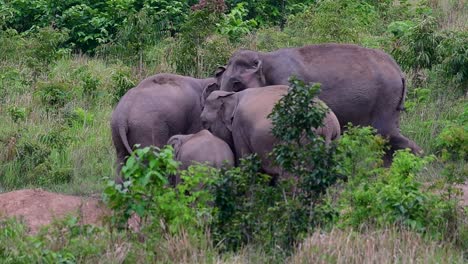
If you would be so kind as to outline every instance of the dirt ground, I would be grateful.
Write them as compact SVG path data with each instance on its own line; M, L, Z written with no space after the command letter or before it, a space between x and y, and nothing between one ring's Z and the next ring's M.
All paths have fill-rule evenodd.
M55 219L60 219L71 214L79 217L81 224L87 224L102 225L104 216L109 215L110 211L96 198L89 198L48 192L38 189L26 189L0 194L0 219L6 217L16 217L23 220L28 226L32 234L36 233L42 226L50 224ZM459 186L463 192L461 199L461 206L468 206L468 183ZM134 231L138 231L138 225L139 221L136 216L129 220L128 226Z
M101 202L97 199L66 195L48 192L38 189L26 189L0 194L0 218L7 217L15 217L23 220L28 225L31 234L39 231L40 227L49 224L55 219L60 219L66 216L71 215L78 216L81 224L88 224L101 225L104 216L109 212Z

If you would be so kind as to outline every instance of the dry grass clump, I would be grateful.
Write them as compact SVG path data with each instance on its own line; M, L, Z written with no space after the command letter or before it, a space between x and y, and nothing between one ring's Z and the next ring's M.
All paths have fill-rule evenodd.
M423 238L420 234L406 230L399 230L396 228L387 228L389 229L374 231L368 231L364 233L348 230L333 229L330 233L315 232L300 245L295 253L290 259L290 263L385 263L464 263L463 254L447 245Z

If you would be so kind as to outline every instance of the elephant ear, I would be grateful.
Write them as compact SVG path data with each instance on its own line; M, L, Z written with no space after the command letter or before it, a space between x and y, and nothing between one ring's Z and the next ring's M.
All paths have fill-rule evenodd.
M180 150L183 144L183 141L181 136L179 135L175 135L177 136L173 136L168 140L167 145L171 145L172 146L174 150L174 153L176 160L179 156Z
M238 96L237 98L236 93L231 93L229 94L224 96L222 99L221 112L220 110L221 114L222 121L228 130L232 132L232 127L233 119L237 110L238 100Z
M213 83L209 83L203 90L201 97L201 103L202 107L203 107L205 103L208 96L214 91L219 90L219 86L217 82L211 82Z
M226 66L219 66L215 72L215 77L217 80L221 80L220 79L222 75L225 71L226 70Z
M262 86L266 85L265 74L264 76L263 69L263 61L260 59L259 59L255 61L256 67L255 65L256 70L256 74L259 76L259 80Z

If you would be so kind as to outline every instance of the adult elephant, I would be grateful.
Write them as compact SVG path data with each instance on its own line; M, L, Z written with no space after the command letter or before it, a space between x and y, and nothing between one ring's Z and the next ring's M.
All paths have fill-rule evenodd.
M370 125L377 129L378 133L388 138L391 146L390 156L397 149L409 148L415 153L421 153L421 149L417 144L400 133L399 122L400 112L403 108L406 94L405 77L396 62L387 54L378 50L365 48L355 45L335 44L307 45L300 48L287 48L267 53L245 50L238 51L230 59L226 67L220 67L216 74L217 80L221 90L238 92L247 88L281 84L288 84L288 78L293 75L307 82L317 82L322 84L322 90L319 96L335 113L342 127L349 123L356 125L366 126Z
M211 91L218 88L215 78L199 79L171 74L158 74L147 78L131 89L123 96L113 111L111 120L112 138L117 153L117 172L120 173L122 164L131 152L134 145L138 144L142 147L151 146L163 147L171 136L178 134L185 134L196 133L202 129L200 118L201 111L204 100Z
M278 175L282 174L281 169L273 165L269 155L278 139L273 136L271 120L267 116L271 113L274 106L288 91L288 86L282 85L278 85L249 89L239 92L215 91L209 95L201 115L203 127L210 130L214 135L220 138L229 144L235 153L236 160L254 153L258 154L261 160L262 170L271 175ZM329 111L323 121L323 126L315 130L316 134L324 137L326 143L329 143L340 136L340 125L336 117L332 111Z

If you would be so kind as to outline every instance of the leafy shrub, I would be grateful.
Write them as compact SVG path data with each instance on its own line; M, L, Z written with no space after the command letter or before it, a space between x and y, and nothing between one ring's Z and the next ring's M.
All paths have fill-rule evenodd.
M71 94L69 88L69 84L61 82L38 82L37 87L36 94L41 102L46 108L48 110L53 109L57 109L63 107L71 98Z
M463 160L467 158L468 148L468 107L465 105L463 113L454 120L448 123L436 139L437 148L442 154L443 160Z
M425 69L430 69L439 63L439 58L437 52L437 48L441 40L440 36L436 32L437 25L435 19L429 16L426 16L399 38L396 39L396 44L394 44L391 53L399 64L406 70L410 70L415 74L419 74L420 70ZM419 86L421 81L419 77L416 77L416 86Z
M113 102L118 102L123 95L130 89L136 86L136 81L131 77L132 75L130 69L126 68L123 68L118 70L112 75L113 89L112 94Z
M248 12L245 8L243 3L239 3L231 10L229 14L227 14L221 22L217 24L218 30L222 35L228 36L231 41L239 40L240 37L250 32L253 28L257 26L256 21L252 19L248 20L244 20Z
M413 110L417 105L420 105L428 102L430 98L431 94L431 90L426 88L415 88L413 89L412 89L407 92L407 96L405 102L405 108L409 111Z
M242 160L240 167L221 172L220 178L214 184L215 205L218 211L214 228L214 235L215 241L221 241L225 249L236 249L249 243L254 243L262 245L266 248L277 248L283 254L292 248L295 243L302 238L324 218L330 217L330 210L315 207L320 201L320 196L337 178L334 168L333 153L335 148L326 146L323 138L316 136L312 129L321 126L328 109L312 100L317 95L320 85L307 86L303 82L292 78L290 91L275 106L270 116L273 124L273 134L282 142L276 146L270 156L284 169L292 175L288 178L281 174L279 179L259 173L261 166L257 157L251 156Z
M384 148L386 141L381 136L377 135L375 129L368 127L355 127L348 123L347 129L339 140L335 157L335 161L337 165L337 172L342 175L348 178L356 178L356 182L366 179L373 176L376 170L378 170L383 164L382 158L385 153ZM352 184L353 181L349 181L348 184Z
M191 12L186 21L181 27L180 35L178 35L179 39L169 56L169 60L179 74L197 77L207 76L207 74L204 70L203 59L202 55L200 51L202 49L203 45L208 38L216 29L216 23L220 21L221 14L217 12L212 12L208 9L203 9L197 11Z
M290 17L285 30L290 36L297 38L307 39L309 43L323 43L327 42L350 43L359 43L360 39L360 33L366 33L373 24L374 26L377 16L373 6L363 1L357 1L343 0L337 1L325 0L313 5L304 12Z
M281 98L278 103L274 106L273 110L269 117L272 121L273 126L272 133L281 143L274 147L272 154L277 164L300 179L299 186L301 193L305 199L311 202L331 184L333 184L336 179L333 169L334 166L332 157L334 150L333 145L330 149L326 146L325 141L322 137L316 135L313 129L320 128L323 124L323 120L329 110L323 106L320 102L314 101L320 90L320 84L316 84L309 86L300 80L293 78L290 81L290 87L287 95Z
M415 178L416 174L423 169L426 164L431 161L433 157L419 158L407 151L398 151L395 155L391 166L388 170L376 169L364 176L360 175L348 178L348 182L343 192L339 202L341 208L340 215L340 225L358 227L364 224L382 226L403 225L418 231L439 234L447 224L447 215L453 213L454 205L451 201L445 201L438 195L425 191L422 186Z
M65 148L73 139L72 137L67 135L67 128L65 127L60 126L58 127L53 128L46 133L44 134L38 135L39 142L40 142L54 149L61 151L63 151Z
M176 234L184 229L195 233L203 231L204 222L199 218L211 213L207 205L211 197L203 190L196 190L200 184L206 184L209 178L206 174L209 170L201 168L192 168L181 174L183 182L174 189L168 187L169 177L177 172L178 163L173 160L173 149L169 146L160 150L154 147L148 147L141 149L136 149L128 159L122 170L124 180L123 184L117 184L113 181L110 181L104 192L104 197L111 209L115 210L116 214L114 220L118 223L125 223L135 213L141 218L146 227L154 232Z
M18 107L15 106L11 106L7 108L7 111L11 119L16 123L18 123L18 122L26 119L26 108Z
M172 26L175 26L167 21L164 23L159 20L161 17L154 14L150 8L143 8L142 10L128 17L127 21L119 28L115 35L116 35L115 40L107 44L99 46L97 49L97 53L101 55L105 55L107 59L114 55L118 59L140 64L145 58L145 49L156 45L165 38L170 36L170 32L167 27Z
M61 48L68 39L68 31L64 30L62 31L54 29L51 27L47 27L43 28L39 28L36 30L29 31L27 36L28 36L25 48L25 52L27 53L27 62L28 66L38 72L44 71L44 69L48 69L49 64L62 56L62 55L67 54L67 51L62 49Z
M414 28L414 22L410 21L393 21L388 25L387 30L389 32L393 35L393 38L398 39L402 37L410 31L413 26Z
M95 97L97 94L98 87L100 84L100 80L97 78L93 76L88 72L86 72L82 78L83 84L82 88L83 90L83 94L86 96L91 97Z
M5 102L8 98L18 94L22 94L28 91L30 86L30 80L28 75L28 71L20 71L12 67L4 67L0 69L0 102Z
M82 108L78 107L78 108L73 109L73 111L64 113L64 117L67 122L68 125L70 126L79 127L77 126L83 127L91 125L94 121L94 115L91 113L87 111Z
M444 160L449 160L456 159L463 160L467 158L468 148L468 125L459 125L453 124L448 126L441 132L437 138L437 144L438 148L442 151L442 156Z
M443 70L446 76L451 79L455 81L455 83L459 85L465 95L468 91L468 33L461 31L459 32L455 31L451 31L443 33L443 39L438 47L438 51L437 52L439 55Z
M94 262L99 261L102 257L101 253L105 252L110 240L107 233L101 228L89 225L79 225L79 219L73 217L69 217L62 220L54 222L52 226L42 229L39 234L33 235L28 234L26 225L14 219L4 219L0 220L0 225L2 232L0 232L0 258L3 263L75 263L80 261L89 262Z

